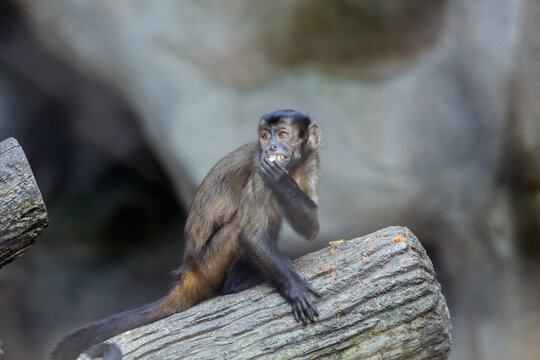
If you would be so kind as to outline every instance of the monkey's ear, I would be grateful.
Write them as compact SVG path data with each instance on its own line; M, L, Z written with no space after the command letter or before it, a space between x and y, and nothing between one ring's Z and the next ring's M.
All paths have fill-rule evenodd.
M321 139L321 132L317 124L313 123L309 125L308 132L307 146L310 151L314 151L318 149L320 145Z

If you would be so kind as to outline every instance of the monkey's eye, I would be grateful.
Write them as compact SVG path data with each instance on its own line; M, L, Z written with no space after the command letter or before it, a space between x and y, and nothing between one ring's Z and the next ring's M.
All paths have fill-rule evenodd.
M269 140L270 139L270 135L268 133L264 133L260 136L265 140Z
M278 135L278 137L282 139L286 137L287 135L288 134L284 132L280 132Z

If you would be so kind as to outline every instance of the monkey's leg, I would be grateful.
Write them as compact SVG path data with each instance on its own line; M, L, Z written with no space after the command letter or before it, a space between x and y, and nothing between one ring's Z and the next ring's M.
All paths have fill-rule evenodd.
M225 277L232 266L234 260L237 256L237 245L236 240L237 236L234 224L227 224L212 236L202 253L190 256L189 254L183 267L180 271L178 277L178 282L166 297L160 306L159 311L166 312L170 314L182 311L195 305L220 293Z
M318 313L307 293L310 292L317 296L321 296L320 292L315 289L292 269L290 262L279 250L272 235L276 232L271 228L267 230L260 230L252 234L248 233L244 236L240 238L242 246L262 272L265 277L286 300L291 304L294 316L298 322L301 319L306 324L308 319L314 322L314 316L318 316Z
M246 255L242 254L228 272L222 287L222 294L229 294L243 291L261 283L264 281L263 275L260 271Z

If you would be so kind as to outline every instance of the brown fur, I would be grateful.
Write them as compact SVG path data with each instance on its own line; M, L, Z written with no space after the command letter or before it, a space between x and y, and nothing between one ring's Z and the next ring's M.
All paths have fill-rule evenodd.
M259 159L256 143L251 143L240 148L221 159L211 170L201 184L191 207L185 230L185 234L188 246L184 267L180 272L178 282L165 300L161 312L179 312L207 299L217 295L227 271L238 256L240 229L247 233L255 234L259 229L267 227L269 223L279 225L282 221L281 211L271 192L265 185L256 170ZM314 152L298 168L294 169L292 175L299 187L317 204L320 170L318 153Z
M273 228L279 230L282 220L282 211L270 188L265 184L258 171L261 159L260 145L257 141L243 146L224 157L212 168L201 184L192 203L185 228L186 247L184 263L177 273L177 283L167 296L151 304L95 322L75 331L61 340L51 355L52 359L73 359L90 346L101 342L123 331L155 321L159 319L187 309L205 300L218 295L229 270L238 259L241 246L241 239L256 238L261 229ZM309 150L301 155L307 158L294 168L290 169L290 173L300 189L317 205L318 199L319 176L318 137L317 132L316 144L304 144ZM298 141L298 131L290 141L296 141L290 146L296 151L301 152L302 141ZM257 253L259 244L249 244ZM268 261L261 254L261 261Z

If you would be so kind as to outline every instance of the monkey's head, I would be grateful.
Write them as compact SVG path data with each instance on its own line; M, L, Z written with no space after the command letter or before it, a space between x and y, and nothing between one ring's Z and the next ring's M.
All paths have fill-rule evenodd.
M262 116L259 125L259 139L261 159L268 158L272 161L278 161L287 167L291 167L299 164L306 159L309 154L317 150L320 145L320 131L318 125L312 121L309 117L295 110L279 110Z

